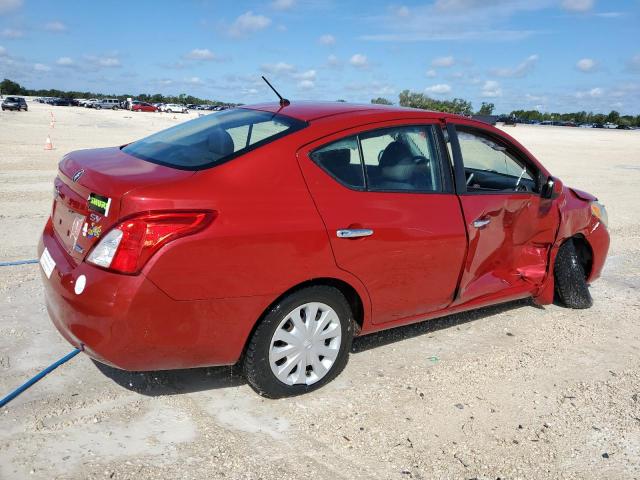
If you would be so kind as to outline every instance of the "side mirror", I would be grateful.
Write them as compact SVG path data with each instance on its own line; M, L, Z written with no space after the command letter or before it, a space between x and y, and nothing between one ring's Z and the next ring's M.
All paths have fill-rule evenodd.
M550 176L545 183L542 188L541 193L541 197L543 198L552 200L559 197L562 192L563 188L563 184L561 180L555 177Z

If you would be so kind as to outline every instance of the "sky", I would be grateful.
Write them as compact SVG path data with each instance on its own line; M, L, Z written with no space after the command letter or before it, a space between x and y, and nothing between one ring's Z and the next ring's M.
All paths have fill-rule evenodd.
M483 101L495 103L497 112L525 109L564 112L583 110L608 113L612 108L624 114L640 114L640 0L467 0L391 1L307 0L224 1L210 0L154 1L0 0L0 78L10 78L28 88L50 88L120 94L133 93L191 94L203 98L232 102L253 103L276 99L259 77L264 74L289 100L338 100L364 102L382 96L397 104L399 91L409 89L438 99L465 98L477 109Z

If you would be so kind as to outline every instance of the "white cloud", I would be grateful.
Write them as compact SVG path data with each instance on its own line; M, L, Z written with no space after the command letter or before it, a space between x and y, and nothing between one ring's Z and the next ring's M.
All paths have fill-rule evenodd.
M87 62L95 67L102 68L116 68L121 66L120 60L117 56L113 55L100 56L88 55L83 56Z
M547 101L547 96L535 95L527 93L525 96L526 100L530 102L543 102L543 103Z
M0 34L1 37L13 39L20 38L24 36L24 32L20 30L13 29L9 28L5 28Z
M396 16L404 18L409 17L410 13L410 11L408 7L404 5L396 7L392 7L394 12Z
M580 91L575 93L575 97L580 99L585 98L595 98L602 97L604 93L604 89L597 87L587 91Z
M440 95L451 93L452 89L448 84L437 84L432 86L425 88L425 93Z
M312 69L306 71L295 74L294 75L295 78L301 80L309 80L314 81L316 78L316 74L317 74L316 70Z
M502 91L498 82L489 80L484 83L481 93L483 97L488 98L493 98L502 96Z
M625 12L611 11L610 12L606 12L594 13L593 15L597 17L604 18L617 18L625 16Z
M209 61L217 59L216 55L208 49L200 49L196 48L191 51L185 55L185 58L193 60L204 61Z
M588 58L586 58L579 60L576 64L576 68L581 71L585 73L589 73L594 71L597 67L597 62L592 59Z
M22 6L23 2L22 0L0 0L0 14L8 13L9 12L19 8Z
M73 60L69 57L61 57L57 59L56 64L62 66L70 66L74 64Z
M630 72L639 73L640 73L640 54L635 54L637 55L632 56L630 60L627 63L627 67Z
M327 65L330 67L334 67L334 68L342 66L342 62L340 60L336 55L332 54L327 57Z
M255 14L251 11L248 11L238 17L229 28L230 35L234 37L242 37L255 32L265 29L272 23L271 19L263 15Z
M576 12L585 12L590 10L594 7L595 0L563 0L561 6L566 10Z
M513 77L518 78L526 76L535 66L539 58L540 57L536 54L530 56L515 67L501 68L494 69L490 72L493 74L500 77Z
M313 89L315 86L315 82L307 79L308 80L303 80L301 81L297 84L300 89L307 90Z
M6 48L2 46L0 46L0 57L8 56L8 54Z
M411 8L389 7L389 14L370 17L375 24L370 33L360 35L360 39L371 41L402 42L451 41L457 40L498 41L504 42L522 39L540 32L531 30L505 29L503 25L508 25L509 18L521 12L537 11L549 7L551 3L560 0L542 0L536 1L520 0L433 0L431 1L412 2Z
M271 2L271 7L277 10L286 10L291 8L295 6L296 2L296 0L273 0L275 1Z
M275 64L264 64L260 67L264 72L277 75L284 74L292 74L297 69L292 65L288 64L284 62L279 62Z
M46 23L44 28L48 31L57 33L61 33L67 31L67 26L63 23L60 21L51 21L51 22Z
M455 60L453 56L447 56L443 57L436 58L432 61L431 65L435 67L450 67L454 65L455 64Z
M330 34L323 34L319 39L319 43L323 45L330 46L335 44L336 40L334 36Z
M362 54L357 53L352 56L349 61L352 66L359 68L367 68L369 64L368 65L368 60L366 56Z
M433 69L429 69L428 71L427 69L426 76L429 78L433 78L437 76L437 71Z
M393 95L397 90L390 84L386 83L382 83L378 81L372 81L371 83L365 84L349 84L345 86L345 89L349 91L356 92L361 95L371 95L378 96Z
M48 66L40 63L36 63L33 68L34 68L35 71L40 72L47 72L51 70L52 69Z
M185 83L189 84L190 85L201 85L204 83L199 77L195 76L193 77L192 77L185 79Z

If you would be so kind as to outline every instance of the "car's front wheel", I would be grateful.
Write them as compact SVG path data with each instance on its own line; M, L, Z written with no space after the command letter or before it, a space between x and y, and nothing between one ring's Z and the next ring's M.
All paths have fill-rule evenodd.
M556 257L554 269L555 287L555 291L557 298L561 304L567 307L577 309L585 309L591 307L593 303L586 280L587 276L572 239L568 239L560 248Z
M327 286L312 286L297 291L285 297L272 307L256 328L248 343L243 362L244 375L254 390L265 397L278 398L302 394L317 389L334 379L346 365L352 341L354 320L350 306L342 293L335 288Z

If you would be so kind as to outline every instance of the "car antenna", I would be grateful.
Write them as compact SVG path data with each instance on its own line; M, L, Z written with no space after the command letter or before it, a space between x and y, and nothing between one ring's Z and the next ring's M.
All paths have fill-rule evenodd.
M265 76L260 77L262 78L278 97L279 99L280 106L283 107L290 105L290 101L287 99L281 96L278 92L265 77Z

